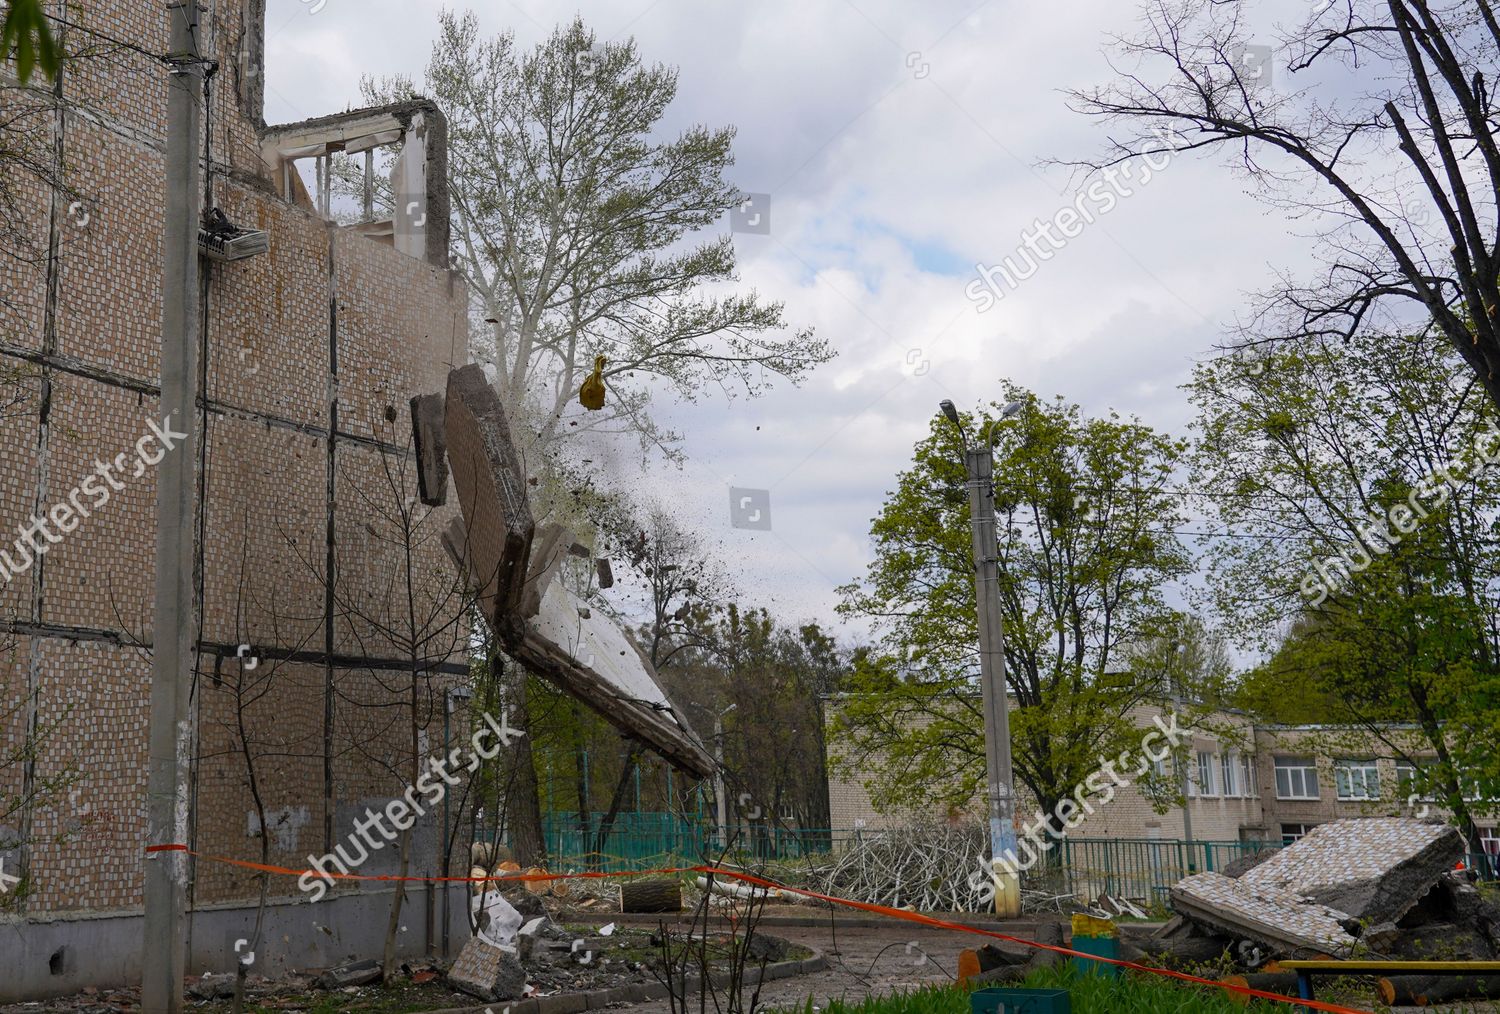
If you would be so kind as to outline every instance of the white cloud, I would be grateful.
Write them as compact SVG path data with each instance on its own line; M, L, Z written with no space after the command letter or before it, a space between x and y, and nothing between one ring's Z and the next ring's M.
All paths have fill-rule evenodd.
M818 4L787 0L714 6L677 0L577 0L579 13L604 36L634 35L644 58L680 67L680 91L667 126L736 124L736 182L747 191L772 193L772 237L737 236L744 283L786 303L790 321L815 325L842 355L799 390L784 385L760 401L667 406L663 416L686 435L687 467L620 475L644 492L668 498L722 549L745 594L786 615L835 623L833 586L859 576L868 560L867 527L943 397L969 406L998 397L1001 377L1080 402L1091 413L1115 407L1181 433L1190 415L1179 385L1276 265L1303 265L1304 244L1247 197L1221 166L1182 159L1075 239L990 312L978 315L963 294L977 262L994 263L1016 250L1022 230L1071 202L1082 181L1049 161L1087 158L1105 142L1102 126L1067 110L1062 90L1106 81L1105 38L1132 29L1135 5L1079 0L1064 17L1047 5L885 0ZM270 0L268 122L292 120L358 104L359 74L423 73L440 5L426 0L331 0L314 16L300 0ZM564 12L539 0L512 0L478 8L486 30L513 28L523 46L537 42ZM729 483L771 489L774 531L751 533L729 527Z

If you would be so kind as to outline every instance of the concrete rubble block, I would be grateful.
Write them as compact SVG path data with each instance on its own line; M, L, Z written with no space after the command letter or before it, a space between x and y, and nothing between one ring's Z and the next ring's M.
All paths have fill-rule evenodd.
M199 978L192 981L188 988L189 994L198 999L203 1000L227 999L233 996L235 983L235 974L221 974L208 973Z
M1265 943L1277 952L1304 949L1340 957L1350 952L1356 941L1344 926L1349 919L1346 913L1306 900L1303 896L1277 887L1250 883L1248 876L1235 880L1216 873L1200 873L1183 879L1170 890L1173 907L1193 920L1233 937L1242 937Z
M517 613L524 591L535 526L526 491L525 478L501 403L478 365L469 365L449 373L444 417L448 459L466 528L466 542L462 554L487 616L501 633L518 638Z
M519 998L524 992L527 984L525 968L516 954L491 945L474 936L467 942L447 976L448 983L454 988L486 1002L504 1001Z
M1300 840L1245 873L1238 880L1253 888L1285 891L1344 913L1349 919L1379 922L1397 920L1413 907L1465 853L1464 843L1456 828L1400 817L1341 820L1318 826Z
M975 950L981 971L988 971L994 968L1026 964L1034 956L1035 950L1018 945L1010 946L1002 946L994 944L985 944Z
M1493 961L1496 953L1487 938L1474 926L1447 923L1432 923L1406 930L1388 949L1391 957L1407 960L1464 961Z
M747 953L753 962L764 960L770 962L780 962L786 960L791 950L792 944L784 938L759 931L752 931L747 946Z
M1273 857L1277 853L1275 849L1268 848L1258 851L1245 854L1233 860L1217 872L1233 879L1239 878Z
M443 506L446 502L448 469L444 425L445 405L442 395L430 394L413 397L410 401L411 419L415 446L420 500L428 506Z
M329 969L319 976L315 983L318 989L332 991L354 986L366 985L380 981L382 977L381 963L373 959L367 959Z

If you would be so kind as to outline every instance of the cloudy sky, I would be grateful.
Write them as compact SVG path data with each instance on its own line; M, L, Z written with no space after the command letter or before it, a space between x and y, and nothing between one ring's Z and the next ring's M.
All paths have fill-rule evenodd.
M841 354L800 388L784 386L758 401L661 407L660 415L686 435L684 468L659 470L640 488L669 501L677 515L718 545L745 598L772 605L785 619L833 622L834 587L862 574L870 559L867 528L942 398L968 408L997 397L1002 377L1080 403L1090 414L1116 409L1171 432L1185 432L1191 411L1180 388L1195 360L1209 354L1277 267L1306 267L1305 243L1284 218L1259 205L1217 161L1178 159L1095 222L986 313L965 295L979 264L992 265L1016 251L1022 231L1070 204L1089 181L1049 163L1097 154L1106 140L1105 127L1067 109L1064 91L1109 81L1108 39L1133 30L1135 0L1074 0L1066 5L965 0L753 0L582 0L576 7L530 0L485 0L472 4L487 31L511 30L529 47L576 11L605 39L635 36L643 58L680 67L679 93L665 130L697 122L739 128L732 182L747 192L769 194L770 233L735 235L744 284L786 304L790 322L814 326ZM441 5L433 0L269 0L267 122L287 122L359 105L361 74L423 73ZM769 490L772 531L746 531L730 527L729 485ZM1267 21L1299 12L1268 1Z

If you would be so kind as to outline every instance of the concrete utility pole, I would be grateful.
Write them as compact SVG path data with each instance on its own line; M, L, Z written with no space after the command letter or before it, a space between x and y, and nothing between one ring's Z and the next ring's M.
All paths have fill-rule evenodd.
M951 401L943 400L941 410L963 435L970 501L985 738L992 865L995 890L995 913L1005 919L1021 915L1019 871L1001 861L1008 855L1014 857L1017 851L1014 818L1013 774L998 581L998 548L993 498L993 462L990 433L986 431L979 445L971 445ZM1002 420L1021 410L1022 404L1013 401L1002 410Z
M200 224L201 105L205 70L199 47L198 0L175 0L169 5L171 73L169 86L166 156L160 411L176 431L188 433L157 465L156 558L148 785L148 845L186 844L189 840L189 782L194 734L191 707L195 628L193 600L198 319L199 315L198 233ZM182 1011L185 964L185 904L190 865L188 855L175 851L148 854L145 863L145 918L142 1008L146 1014L177 1014Z
M720 849L726 848L728 840L726 790L724 781L723 730L723 717L735 709L736 705L732 702L727 708L715 714L714 735L715 782L716 814Z
M1184 763L1178 766L1178 787L1183 799L1182 813L1184 841L1188 842L1188 872L1195 872L1195 866L1192 857L1193 832L1191 818L1191 798L1188 793L1190 765L1197 765L1195 744L1189 742ZM1173 690L1173 700L1176 711L1181 714L1185 699L1180 671L1172 663L1186 653L1186 646L1180 642L1172 641L1169 647L1168 661L1169 677L1168 681Z

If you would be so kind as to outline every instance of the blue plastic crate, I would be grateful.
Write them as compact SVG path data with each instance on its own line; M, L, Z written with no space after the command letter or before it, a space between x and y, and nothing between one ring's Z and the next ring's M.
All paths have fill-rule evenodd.
M976 991L971 996L971 1014L1071 1014L1070 996L1067 990L1020 988L988 988Z

